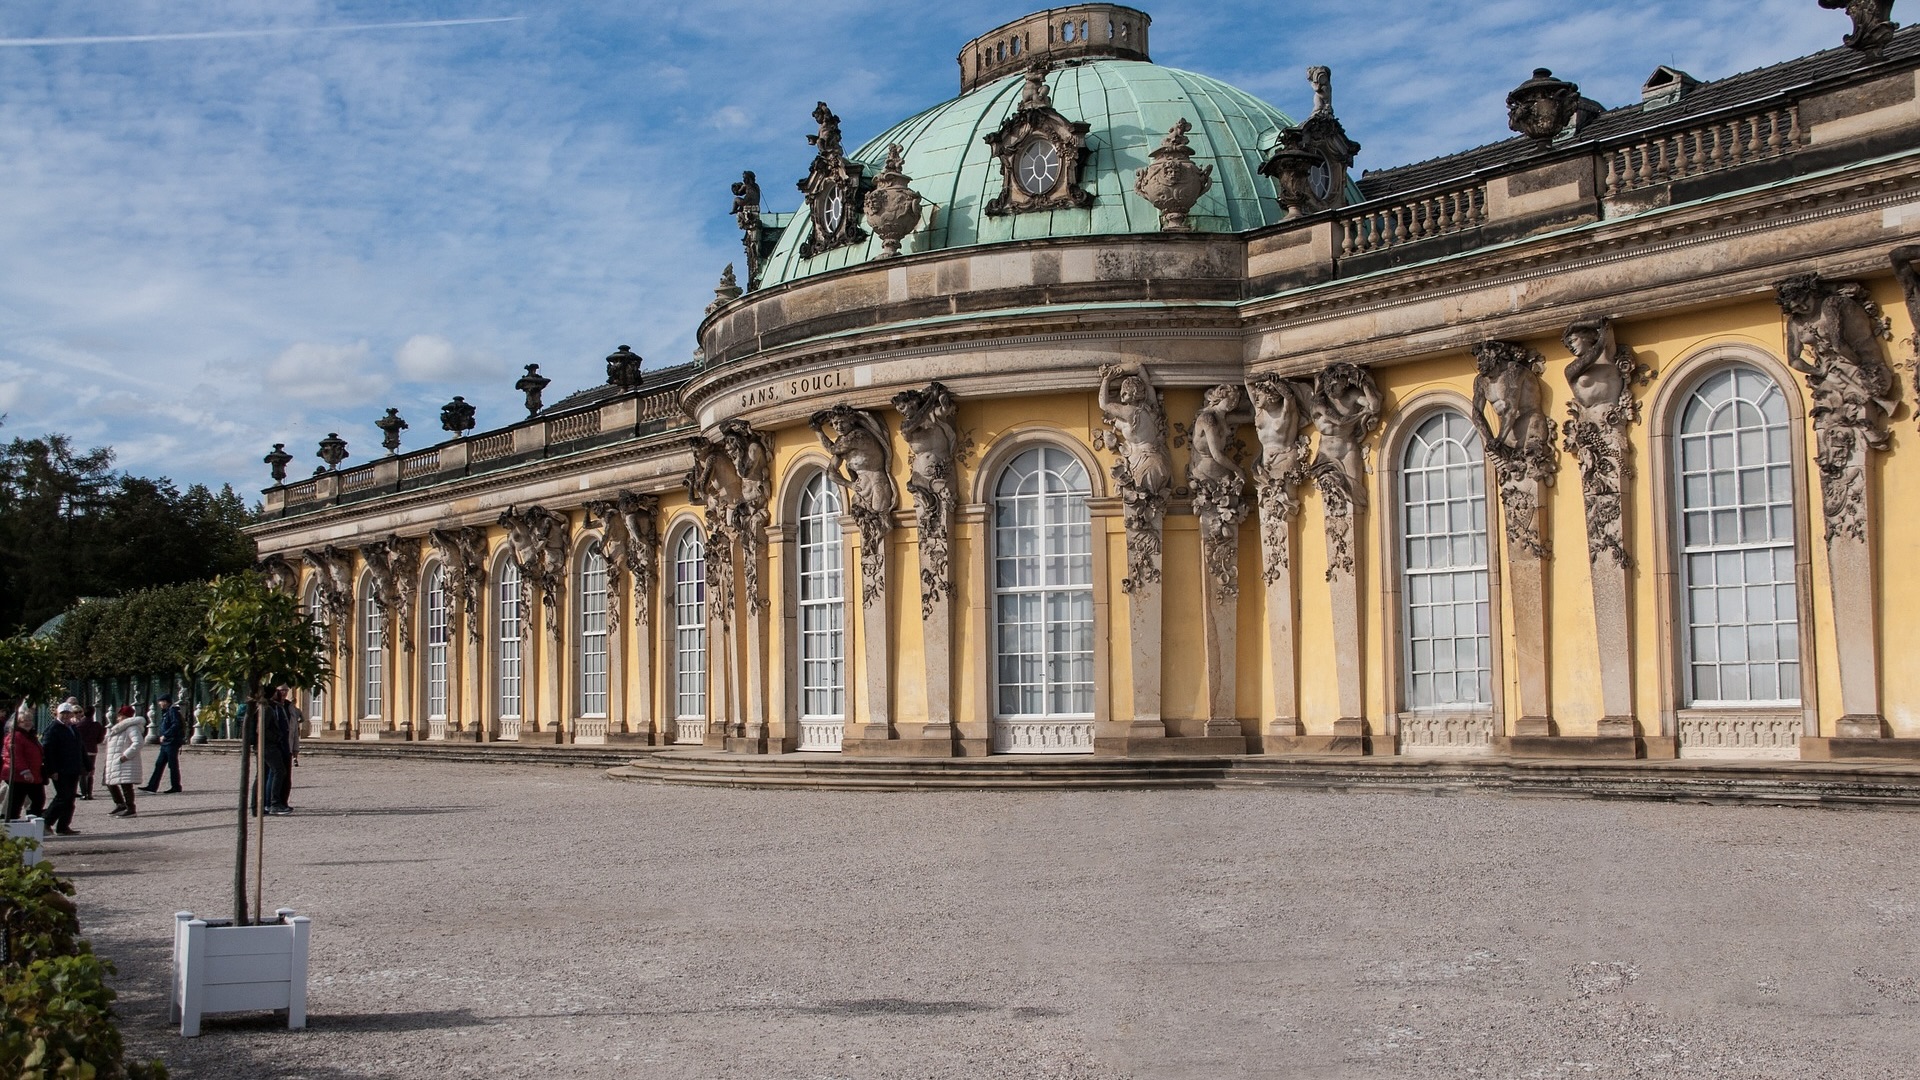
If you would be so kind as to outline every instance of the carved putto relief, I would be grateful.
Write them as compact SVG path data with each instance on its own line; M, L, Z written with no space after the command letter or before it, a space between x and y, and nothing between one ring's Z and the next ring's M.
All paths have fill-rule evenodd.
M521 601L523 610L531 610L533 590L538 589L549 635L557 638L560 632L558 605L566 585L566 566L571 527L567 517L538 506L532 506L517 512L511 507L500 516L499 523L507 529L510 553L521 573ZM531 636L531 619L522 619L523 638Z
M1164 408L1143 367L1125 368L1110 363L1102 366L1098 400L1108 430L1096 438L1096 445L1106 447L1118 456L1111 471L1122 500L1128 551L1128 573L1122 585L1126 593L1160 581L1161 532L1171 487L1171 460Z
M1001 163L1003 191L984 208L989 216L1090 207L1095 197L1079 185L1086 160L1086 138L1091 125L1067 119L1053 107L1046 79L1050 67L1043 61L1028 70L1018 109L998 130L983 137Z
M922 218L923 196L907 187L912 178L905 174L904 151L899 143L890 144L883 171L875 178L873 189L866 195L865 214L867 225L883 240L881 258L899 256L902 241L914 232Z
M855 519L861 536L862 605L870 606L881 598L884 588L887 540L898 499L890 469L890 440L883 421L872 413L842 403L812 415L810 425L834 460L828 476L846 493L848 513Z
M1543 383L1544 357L1532 349L1511 342L1491 341L1474 347L1479 372L1475 379L1471 417L1494 464L1509 542L1539 559L1548 555L1537 514L1543 502L1539 487L1551 485L1557 468L1554 421L1546 414ZM1489 407L1500 424L1497 432L1486 418Z
M736 538L742 552L750 616L757 616L764 606L758 563L769 518L772 450L766 439L741 419L726 420L713 437L695 436L688 441L696 460L684 482L694 503L704 506L709 536L708 580L723 625L730 625L735 592L732 543Z
M658 496L621 490L613 501L625 541L620 561L632 581L635 625L644 627L649 624L651 615L649 603L657 573L660 546L657 520Z
M819 130L806 138L817 149L807 177L797 183L806 200L811 230L799 249L802 258L811 258L835 248L863 242L867 235L860 227L864 166L844 156L839 119L824 102L819 102L812 114Z
M1818 0L1822 8L1846 11L1853 23L1853 32L1844 36L1843 45L1876 59L1881 50L1890 42L1900 25L1890 19L1895 0Z
M1158 148L1151 152L1152 165L1136 172L1134 190L1160 212L1160 229L1169 232L1192 231L1188 216L1192 208L1212 185L1213 165L1197 166L1193 163L1194 152L1188 137L1193 125L1183 117L1176 122Z
M314 574L316 614L336 652L342 646L353 608L352 557L335 546L329 545L318 551L308 550L301 557Z
M1251 510L1246 497L1246 479L1235 459L1237 427L1255 418L1245 405L1245 396L1238 385L1226 384L1209 388L1195 417L1189 436L1188 482L1193 508L1199 520L1203 560L1219 600L1229 600L1238 595L1238 529Z
M1350 138L1333 111L1331 68L1315 65L1306 71L1315 95L1314 111L1304 123L1281 131L1274 150L1259 171L1275 180L1279 200L1291 219L1310 213L1347 205L1350 172L1362 145Z
M403 539L396 534L386 540L364 545L360 550L368 571L372 597L386 617L387 633L397 638L402 650L412 652L412 620L419 571L417 542Z
M1320 437L1310 473L1324 500L1329 565L1326 580L1354 575L1353 535L1355 515L1368 505L1366 481L1366 440L1379 427L1384 407L1383 397L1370 371L1348 362L1338 362L1318 372L1307 400L1307 416Z
M449 608L462 614L470 641L477 643L481 640L481 621L479 615L479 600L484 582L487 550L485 531L473 525L455 529L435 529L428 534L428 540L442 562L443 586L448 598Z
M1261 524L1264 581L1271 584L1287 572L1290 562L1290 523L1300 509L1299 487L1307 480L1309 444L1307 413L1312 384L1264 373L1247 384L1259 453L1253 472Z
M1640 408L1633 391L1651 380L1652 371L1636 361L1632 348L1618 343L1610 320L1603 318L1571 324L1562 338L1573 359L1564 370L1572 398L1563 430L1564 448L1574 456L1580 467L1585 506L1590 560L1597 565L1603 558L1622 569L1632 565L1624 536L1623 495L1631 475L1627 429L1639 421Z
M1853 282L1830 282L1812 273L1792 277L1776 285L1777 301L1786 318L1786 356L1791 367L1804 374L1814 404L1810 412L1818 447L1816 459L1821 478L1828 538L1866 539L1866 471L1869 452L1888 449L1891 438L1885 421L1899 407L1897 378L1883 355L1879 340L1892 337L1890 327L1864 286Z
M893 396L892 403L901 416L901 434L908 447L909 478L906 486L914 501L918 535L923 619L931 618L934 606L951 592L951 521L959 500L955 467L961 441L955 422L958 407L951 392L941 383L935 381L922 390L905 390Z
M298 574L293 565L282 556L274 555L260 561L258 568L267 587L276 592L291 593L297 584Z

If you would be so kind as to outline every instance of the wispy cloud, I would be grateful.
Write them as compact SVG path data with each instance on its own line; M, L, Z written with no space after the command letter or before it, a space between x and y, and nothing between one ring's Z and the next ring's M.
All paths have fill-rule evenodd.
M41 47L184 41L202 41L406 29L466 26L523 21L524 16L497 17L298 27L275 27L147 34L25 38L0 38L0 47Z

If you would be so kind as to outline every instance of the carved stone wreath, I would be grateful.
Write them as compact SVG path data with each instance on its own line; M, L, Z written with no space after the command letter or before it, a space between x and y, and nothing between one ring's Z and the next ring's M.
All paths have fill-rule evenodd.
M1003 181L1002 194L988 203L984 211L990 216L1091 207L1095 198L1080 185L1088 154L1086 140L1090 124L1070 120L1053 108L1045 80L1048 68L1044 62L1029 70L1018 110L998 130L983 137L1000 161Z

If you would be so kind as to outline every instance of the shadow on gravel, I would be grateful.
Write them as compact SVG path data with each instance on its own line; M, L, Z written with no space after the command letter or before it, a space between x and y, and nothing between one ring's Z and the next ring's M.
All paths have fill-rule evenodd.
M972 1013L1000 1011L1001 1006L989 1003L964 1001L918 1001L903 999L883 998L824 1002L818 1005L799 1007L792 1010L801 1013L855 1018L879 1016L948 1016Z

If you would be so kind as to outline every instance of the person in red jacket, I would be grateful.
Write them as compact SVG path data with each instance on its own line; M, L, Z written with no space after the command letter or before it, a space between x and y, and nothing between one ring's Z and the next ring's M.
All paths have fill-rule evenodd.
M31 805L31 816L39 816L44 812L45 794L41 748L35 736L35 724L32 714L23 708L16 714L13 725L0 748L0 779L7 780L9 794L5 809L5 821L19 818L22 806Z

